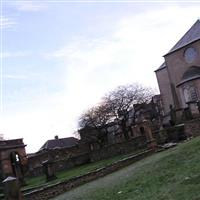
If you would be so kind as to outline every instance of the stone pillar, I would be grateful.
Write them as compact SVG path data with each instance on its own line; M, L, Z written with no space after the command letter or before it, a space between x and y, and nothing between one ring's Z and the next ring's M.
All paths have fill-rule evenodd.
M146 138L147 138L148 148L155 150L156 150L157 145L156 141L153 137L152 131L151 128L151 122L147 121L144 121L144 126Z
M1 172L3 177L5 178L6 177L10 176L14 176L14 175L11 163L10 158L8 158L8 153L4 151L0 151L0 155L1 161L0 159L1 168L2 172Z
M17 179L17 178L9 176L9 177L6 178L3 182L4 187L5 199L8 200L23 200L23 198L22 194L20 190L19 183Z

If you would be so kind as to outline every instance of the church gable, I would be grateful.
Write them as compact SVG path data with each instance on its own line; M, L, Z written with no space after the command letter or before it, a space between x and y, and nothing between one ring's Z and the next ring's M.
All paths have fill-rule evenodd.
M200 39L200 20L197 20L196 22L185 34L175 45L166 55L171 53L187 45Z

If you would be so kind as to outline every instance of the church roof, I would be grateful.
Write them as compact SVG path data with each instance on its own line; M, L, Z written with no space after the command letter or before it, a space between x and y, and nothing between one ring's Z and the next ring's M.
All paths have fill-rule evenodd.
M166 55L167 55L187 45L191 43L200 39L200 20L198 19L193 25L183 36L175 45ZM166 67L166 63L164 62L159 68L154 71L156 72L165 68Z
M195 41L200 39L200 20L198 19L193 25L185 34L175 45L166 55L171 53L191 43Z
M62 139L57 138L50 140L49 140L41 147L39 151L44 150L48 150L58 148L69 148L78 144L78 139L77 139L73 137L70 137L66 138L60 138Z
M195 79L196 79L200 78L200 67L196 66L193 66L189 68L183 75L181 81L178 85L178 86L186 82L191 81Z
M155 70L155 72L160 70L166 68L166 63L164 62L159 68Z

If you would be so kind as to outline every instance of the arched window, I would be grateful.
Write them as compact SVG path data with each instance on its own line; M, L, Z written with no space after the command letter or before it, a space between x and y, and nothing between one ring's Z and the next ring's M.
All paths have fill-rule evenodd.
M184 88L183 92L184 94L185 101L186 103L190 101L189 89L188 88Z
M190 95L191 101L197 101L198 99L196 88L192 87L190 89Z
M16 177L21 177L21 172L22 174L21 169L21 165L20 154L19 156L18 152L11 152L10 155L11 167L12 165L13 172Z
M16 152L11 152L10 156L11 160L11 163L14 164L20 163L20 157L18 153Z
M140 131L141 135L144 135L145 134L145 130L144 127L140 127Z
M185 100L186 103L194 101L197 101L198 99L197 91L195 87L190 85L191 86L188 85L183 88L183 92Z

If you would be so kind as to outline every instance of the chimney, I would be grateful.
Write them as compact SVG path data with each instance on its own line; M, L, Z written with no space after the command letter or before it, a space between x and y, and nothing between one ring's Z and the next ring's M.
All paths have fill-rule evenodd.
M58 135L57 135L53 138L58 139L59 139Z

